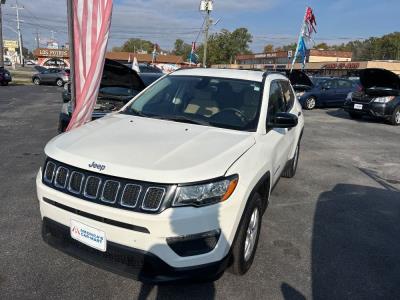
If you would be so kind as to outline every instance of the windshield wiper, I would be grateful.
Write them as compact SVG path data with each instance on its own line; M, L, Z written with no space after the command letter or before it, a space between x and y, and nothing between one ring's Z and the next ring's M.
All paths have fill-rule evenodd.
M209 122L205 121L196 120L183 116L179 115L181 116L154 116L154 118L158 118L164 120L168 120L176 122L187 123L192 124L209 126L210 124Z

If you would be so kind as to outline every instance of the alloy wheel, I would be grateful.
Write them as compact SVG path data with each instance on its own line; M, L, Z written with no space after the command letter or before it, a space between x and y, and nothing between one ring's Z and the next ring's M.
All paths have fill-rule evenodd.
M247 261L250 259L254 251L257 238L257 236L259 228L259 211L257 207L253 210L250 220L246 233L245 245L244 250L244 260Z
M315 108L316 104L316 100L315 99L311 97L312 98L307 99L306 105L308 110L309 108L310 110L314 108Z
M395 115L395 122L396 124L400 124L400 110L398 110Z

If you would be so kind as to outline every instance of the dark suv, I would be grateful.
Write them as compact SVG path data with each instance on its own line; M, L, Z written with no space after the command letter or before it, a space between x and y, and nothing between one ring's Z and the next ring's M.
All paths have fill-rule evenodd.
M305 109L311 110L317 107L341 107L344 103L348 94L359 89L360 88L358 83L354 81L346 79L340 78L330 78L318 82L312 88L301 93L297 93L298 100Z
M6 69L4 67L0 67L0 84L3 85L8 85L12 80L12 78L10 72Z
M360 72L360 80L362 87L361 91L354 92L348 95L347 99L344 105L344 110L348 112L351 118L358 119L364 115L368 115L380 119L388 121L391 125L400 125L400 80L399 76L388 70L371 68L372 69L366 69Z

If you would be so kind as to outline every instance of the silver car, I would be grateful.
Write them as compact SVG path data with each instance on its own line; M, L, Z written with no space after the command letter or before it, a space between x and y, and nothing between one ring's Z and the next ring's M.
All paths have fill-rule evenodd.
M38 72L39 73L35 73L32 77L32 81L35 85L46 84L55 84L60 87L62 87L65 83L69 81L69 70L65 69L61 69L55 68L49 69L42 67L35 67L35 68Z

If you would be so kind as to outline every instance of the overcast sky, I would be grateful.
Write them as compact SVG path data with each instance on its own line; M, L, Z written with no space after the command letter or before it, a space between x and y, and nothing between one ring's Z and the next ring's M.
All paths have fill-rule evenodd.
M400 0L295 0L214 0L214 10L212 16L214 20L221 20L212 30L217 31L223 28L231 30L240 27L247 27L254 36L251 47L253 51L261 51L264 45L270 43L277 45L288 44L296 41L306 4L313 6L317 18L318 32L315 39L317 43L322 42L334 43L345 42L352 39L366 38L396 31L400 31ZM181 38L189 43L195 40L203 21L202 16L198 11L199 0L114 0L114 7L111 33L109 47L120 45L131 36L150 40L161 45L163 49L172 49L175 38ZM65 44L67 37L66 12L66 0L19 0L19 4L25 7L20 13L23 20L22 31L25 46L31 49L36 48L35 35L38 29L43 45L52 36L51 29L60 44ZM3 7L4 39L15 39L15 10L10 7L15 4L15 0L7 0Z

